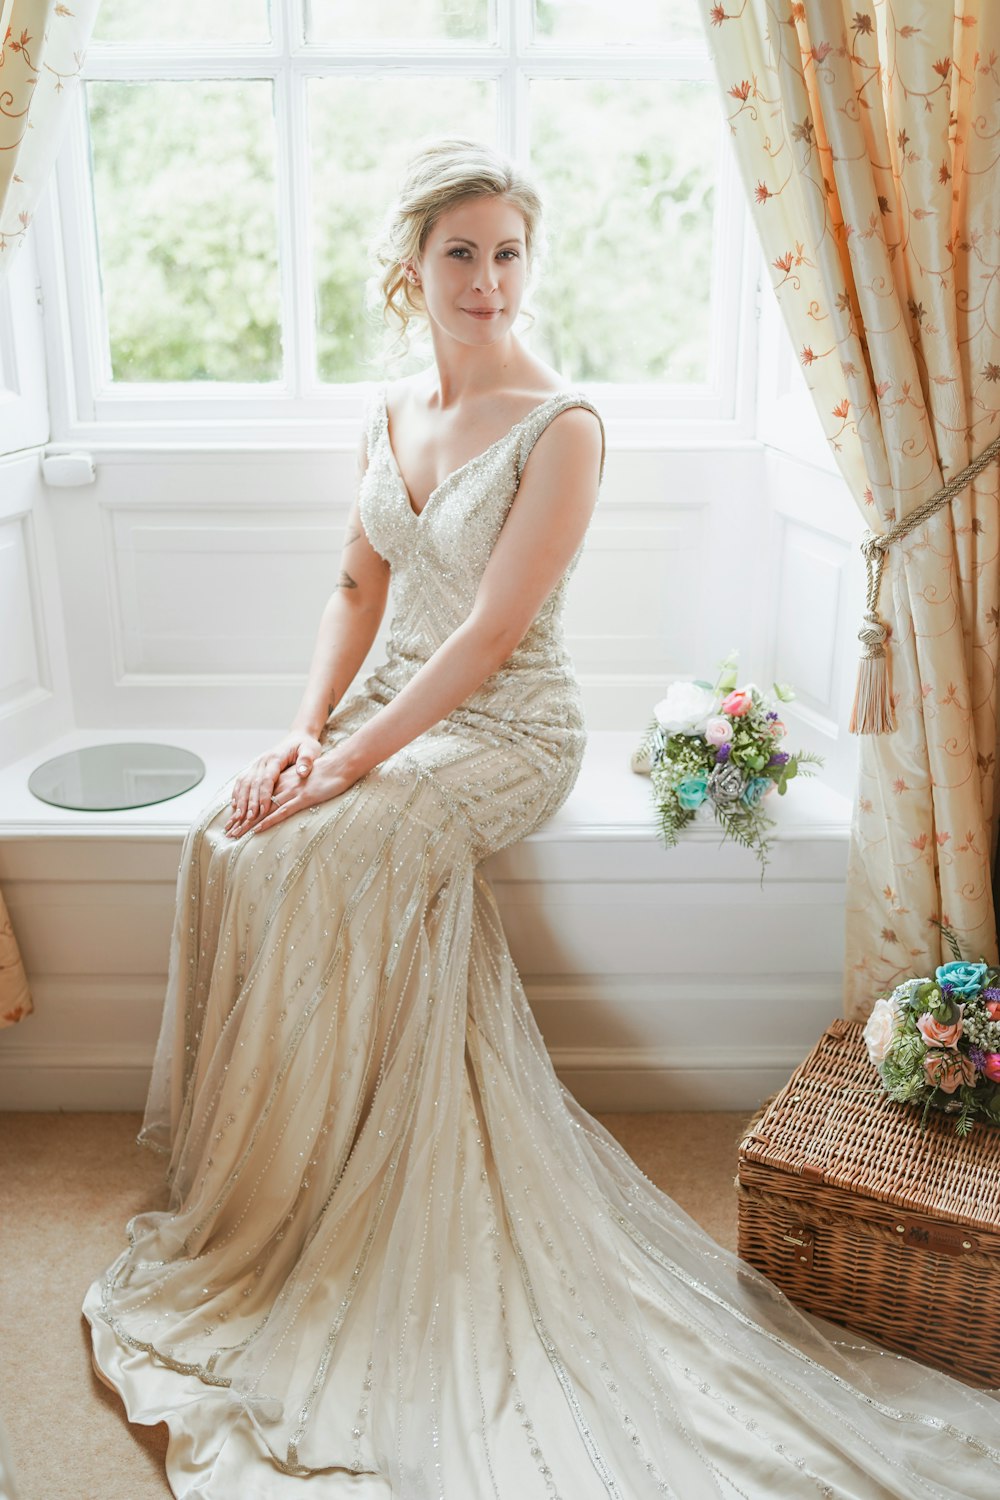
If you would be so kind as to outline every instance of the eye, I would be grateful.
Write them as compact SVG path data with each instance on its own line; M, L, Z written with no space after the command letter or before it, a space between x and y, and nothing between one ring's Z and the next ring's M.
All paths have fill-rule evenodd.
M506 249L498 253L502 256L509 256L512 258L519 258L519 252L515 249Z
M467 247L458 246L448 252L449 256L464 256L469 253Z

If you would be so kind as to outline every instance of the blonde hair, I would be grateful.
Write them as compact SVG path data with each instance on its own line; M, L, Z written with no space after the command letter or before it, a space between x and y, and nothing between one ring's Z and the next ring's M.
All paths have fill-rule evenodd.
M397 199L390 208L372 248L378 271L369 286L371 301L381 308L383 322L396 334L392 352L405 353L408 348L410 324L426 317L419 289L413 286L403 270L404 263L418 259L436 222L443 213L467 199L485 196L505 197L519 209L524 220L526 253L529 272L535 268L541 246L541 198L532 183L510 160L488 144L459 137L435 140L422 148L409 161Z

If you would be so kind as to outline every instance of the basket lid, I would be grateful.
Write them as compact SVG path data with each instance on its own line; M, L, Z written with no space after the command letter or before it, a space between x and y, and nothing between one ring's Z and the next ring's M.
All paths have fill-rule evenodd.
M915 1212L1000 1231L1000 1128L978 1120L964 1139L956 1136L954 1116L933 1109L929 1114L925 1131L920 1128L922 1108L901 1105L889 1099L868 1056L861 1023L836 1019L749 1130L739 1148L740 1161L836 1187Z

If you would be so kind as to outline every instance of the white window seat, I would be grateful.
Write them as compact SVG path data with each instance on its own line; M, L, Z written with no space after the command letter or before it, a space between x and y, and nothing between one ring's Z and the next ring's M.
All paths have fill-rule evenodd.
M648 779L632 774L627 762L637 737L629 732L594 731L577 785L561 811L532 835L486 862L518 968L560 1076L589 1109L749 1109L781 1083L841 1004L844 900L851 805L818 778L803 778L767 805L779 821L764 885L754 856L706 826L686 830L679 848L665 851L654 828ZM178 859L185 831L218 787L274 737L274 730L76 730L0 770L0 879L30 978L36 1013L0 1034L0 1106L7 1108L124 1109L142 1106L163 992ZM30 794L26 777L43 760L83 745L137 739L180 745L202 756L207 772L198 787L166 802L128 812L84 813L55 808Z

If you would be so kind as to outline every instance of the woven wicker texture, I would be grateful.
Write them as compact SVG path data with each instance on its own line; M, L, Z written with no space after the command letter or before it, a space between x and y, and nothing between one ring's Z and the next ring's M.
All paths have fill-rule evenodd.
M997 1287L1000 1283L1000 1130L978 1121L965 1141L955 1136L953 1117L933 1111L923 1133L918 1109L899 1106L887 1098L868 1059L860 1023L834 1021L805 1060L750 1128L739 1149L739 1254L777 1283L796 1304L978 1385L995 1386L1000 1378L1000 1319L996 1318Z

